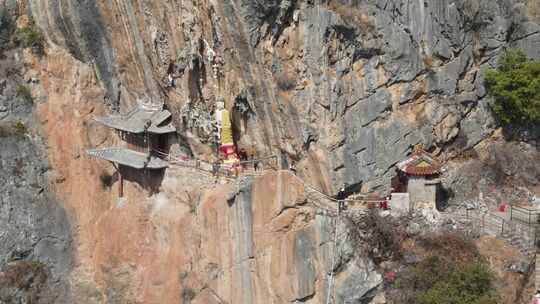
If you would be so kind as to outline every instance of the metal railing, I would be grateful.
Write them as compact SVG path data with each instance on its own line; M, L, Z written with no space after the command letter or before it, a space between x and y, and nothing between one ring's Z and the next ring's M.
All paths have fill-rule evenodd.
M259 172L270 169L271 170L277 170L277 156L273 155L250 160L236 162L232 164L214 163L198 159L191 158L188 156L179 154L175 155L154 149L153 152L154 153L161 158L169 162L170 165L196 169L207 173L211 173L215 175L231 177L231 176L235 175L234 171L237 170L239 175L255 175Z
M490 212L482 212L478 210L472 210L466 209L461 215L470 223L474 232L480 235L490 235L501 238L507 239L511 239L513 238L518 240L522 248L519 249L526 251L534 249L537 243L538 237L538 231L537 226L506 219Z
M526 224L530 226L538 226L539 224L540 210L534 209L530 209L525 207L511 206L510 207L510 218L511 220L521 222Z

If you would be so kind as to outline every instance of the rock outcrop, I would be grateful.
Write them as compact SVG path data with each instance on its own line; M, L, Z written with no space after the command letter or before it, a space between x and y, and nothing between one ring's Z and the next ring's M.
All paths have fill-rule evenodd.
M68 277L72 264L72 231L68 214L58 200L56 194L49 181L55 178L47 160L46 145L40 135L40 124L36 122L32 109L35 101L29 90L35 86L34 79L26 77L21 50L12 48L11 40L15 27L16 3L8 1L0 5L0 48L0 211L0 303L71 303Z

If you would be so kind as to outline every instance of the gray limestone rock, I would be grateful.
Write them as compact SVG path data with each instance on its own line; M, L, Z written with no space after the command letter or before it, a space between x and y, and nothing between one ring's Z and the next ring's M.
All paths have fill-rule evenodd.
M308 230L303 230L296 233L295 246L295 262L298 274L298 282L299 288L296 297L298 299L303 299L315 294L315 285L316 275L314 255L315 251L314 242L310 235L314 234Z
M462 138L463 149L468 149L472 147L488 136L492 131L494 129L495 123L486 99L482 99L478 104L472 111L471 113L464 118L461 122L461 133L460 137Z
M91 1L32 0L29 9L49 41L68 50L76 58L93 66L113 108L121 104L119 91L166 100L184 133L193 133L199 143L216 144L212 100L184 100L186 96L223 96L244 121L233 121L235 127L243 126L246 134L235 133L236 141L253 143L260 153L271 154L285 149L291 155L308 158L308 151L320 151L320 160L310 155L313 167L327 163L334 169L329 172L330 188L336 188L345 182L352 186L365 186L366 190L387 191L397 162L405 158L416 143L423 143L428 148L441 148L442 157L469 150L490 136L495 128L482 78L486 70L495 66L504 47L521 47L530 57L539 58L540 34L538 22L530 19L520 1L464 0L418 1L361 0L357 1L237 0L211 1L209 16L195 12L200 4L185 4L180 10L196 6L177 23L183 28L177 32L165 26L158 31L166 39L155 55L156 19L166 19L170 26L178 16L155 16L142 9L144 3L125 1L117 7L133 53L126 61L136 66L143 87L129 87L132 81L121 76L109 30L118 24L105 19L103 7ZM61 295L67 285L62 279L69 270L70 227L64 212L46 190L47 165L41 153L42 146L31 137L12 134L0 139L5 149L1 150L3 193L0 222L6 234L5 246L0 246L0 257L5 261L17 259L42 261L50 270L54 285L51 289ZM338 263L330 266L331 234L307 227L295 235L295 265L300 277L297 300L308 299L331 267L339 278L336 299L342 303L363 303L370 299L381 280L370 261L356 259L346 231L340 234ZM471 164L452 170L443 185L459 194L473 193L478 175L500 179L513 175L527 183L538 183L537 146L525 152L494 148L492 164ZM232 228L236 242L233 254L246 292L244 302L252 303L251 259L254 255L250 190L232 195L231 215L239 225ZM14 97L15 84L0 79L0 118L10 123L19 120L27 122L32 106ZM205 72L212 69L205 60L204 37L224 60L221 70L234 76L214 84ZM171 59L178 58L172 65L172 77L178 79L178 92L162 92L172 89L159 87L158 71ZM285 92L276 90L276 73L294 71L294 84ZM0 42L5 39L6 11L16 2L9 0L0 4ZM325 270L317 269L315 259L323 259ZM527 164L520 163L514 154L527 159ZM157 1L154 5L165 11Z
M419 141L418 130L415 130L404 120L392 117L388 120L372 126L360 128L355 124L347 128L346 139L344 154L345 180L349 185L360 184L368 181L372 182L372 189L387 185L394 173L388 170L395 164L404 158L411 147Z
M336 303L368 303L375 295L376 289L382 282L382 276L375 271L373 263L369 260L359 259L355 263L351 263L344 273L348 276L337 286L336 295Z
M380 89L375 93L367 98L359 101L349 108L346 114L345 119L346 121L350 121L356 125L360 127L364 127L371 123L378 118L382 116L382 114L390 108L391 104L391 97L389 92L385 89Z
M294 7L296 4L297 0L272 0L268 1L260 0L242 0L240 3L242 13L247 25L250 38L250 43L254 46L258 44L261 39L268 35L275 37L278 36L285 26L292 21Z
M33 299L34 303L70 303L68 275L71 269L72 255L71 248L72 236L68 215L50 189L49 169L43 141L33 130L37 127L32 117L33 105L31 101L17 96L17 88L24 84L22 77L22 64L15 59L18 51L11 49L4 52L5 58L0 59L0 105L4 115L0 115L0 266L0 275L3 279L0 283L0 303L26 303L22 299ZM10 280L9 275L16 275L27 281L28 288L23 287L18 283Z
M62 3L56 0L48 3L48 13L47 17L51 20L46 20L44 14L39 14L38 10L43 9L36 3L31 3L30 8L34 13L34 17L40 26L51 41L67 48L75 58L93 64L99 79L102 83L107 92L107 103L114 108L118 108L120 95L118 79L116 77L116 68L111 47L111 43L103 23L100 12L95 3L91 2L83 3ZM63 11L67 9L71 10L69 12Z
M32 261L41 263L48 274L42 289L32 292L37 292L43 296L43 300L36 303L69 303L67 275L71 268L71 229L67 214L49 190L47 174L48 168L42 152L43 147L39 142L35 142L27 136L15 134L10 136L0 135L0 145L4 148L0 149L0 191L2 195L0 199L0 266L17 260ZM24 294L24 289L17 291Z

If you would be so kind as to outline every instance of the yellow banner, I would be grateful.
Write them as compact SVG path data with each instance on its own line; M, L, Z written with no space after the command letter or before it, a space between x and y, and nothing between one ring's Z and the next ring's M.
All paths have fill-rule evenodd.
M223 110L221 114L221 145L232 144L233 144L232 128L231 123L229 112L230 111L224 110Z

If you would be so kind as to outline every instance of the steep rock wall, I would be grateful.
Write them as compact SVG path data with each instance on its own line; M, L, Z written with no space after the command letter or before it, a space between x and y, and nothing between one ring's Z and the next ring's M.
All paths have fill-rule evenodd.
M209 146L216 140L211 119L216 100L223 98L233 113L237 141L240 146L256 149L259 154L280 153L285 165L291 158L301 160L300 171L324 188L332 191L343 183L365 190L388 190L388 182L394 173L391 167L409 153L412 146L419 143L440 152L443 159L451 158L490 137L496 127L491 115L482 82L484 70L495 65L502 50L507 47L520 47L532 58L539 58L540 32L532 1L476 1L454 0L432 2L412 1L239 1L160 2L100 1L90 4L51 0L31 2L30 8L52 42L66 49L77 59L92 65L105 91L105 101L115 109L124 110L138 98L165 101L174 113L176 123L195 154L204 158Z
M332 251L335 219L316 213L315 209L307 207L302 184L288 172L272 173L254 180L248 180L237 186L214 184L214 179L195 170L176 168L168 169L162 181L160 193L151 197L138 182L126 181L126 198L118 200L114 187L118 186L112 168L106 163L89 159L83 152L86 147L108 144L115 140L109 131L92 123L92 114L104 111L103 106L90 101L101 100L106 93L99 85L97 76L89 66L76 60L65 50L52 46L47 51L47 56L39 59L27 52L25 60L40 81L40 88L35 91L37 100L44 100L36 105L37 117L47 137L47 152L51 166L53 187L69 215L71 226L62 228L63 232L70 232L74 239L72 269L65 278L69 284L71 302L78 303L280 303L284 301L321 302L327 297L328 277L332 254L336 254L336 276L331 288L333 298L371 300L381 280L370 260L360 255L353 255L354 247L348 235L347 221L339 225L338 249ZM100 179L104 175L112 175L112 187Z
M232 202L227 202L232 186L212 186L212 181L189 170L169 169L162 182L162 194L150 197L137 182L127 182L125 200L118 200L113 189L99 179L110 174L116 187L114 172L108 164L90 159L83 153L86 148L111 144L116 140L112 133L91 121L94 115L112 111L127 111L139 98L165 102L172 112L184 145L197 157L211 159L210 147L215 139L211 118L216 100L223 98L233 115L237 144L255 148L259 155L280 154L284 166L291 158L300 160L299 175L328 193L346 182L353 188L386 190L394 166L417 142L440 151L442 158L451 158L472 147L488 150L495 126L488 109L481 77L486 68L494 65L503 47L519 46L538 59L538 20L526 4L518 1L327 1L94 1L48 0L28 2L26 8L44 31L48 45L43 59L27 54L24 58L32 76L40 82L35 88L39 121L43 126L55 190L69 216L74 239L73 268L68 278L74 303L261 303L291 301L321 303L326 297L331 256L333 220L303 205L302 186L286 173L268 175L241 189ZM332 293L340 302L368 302L381 279L368 259L355 255L345 227L341 227L342 252ZM537 145L523 153L537 155ZM458 166L456 175L467 168Z
M28 76L28 70L24 65L24 52L11 43L16 26L17 7L15 1L0 2L0 238L0 303L70 303L70 285L67 277L72 269L72 236L69 216L58 199L51 182L54 178L54 173L47 159L46 146L40 124L33 110L36 100L27 94L36 84L36 79Z

